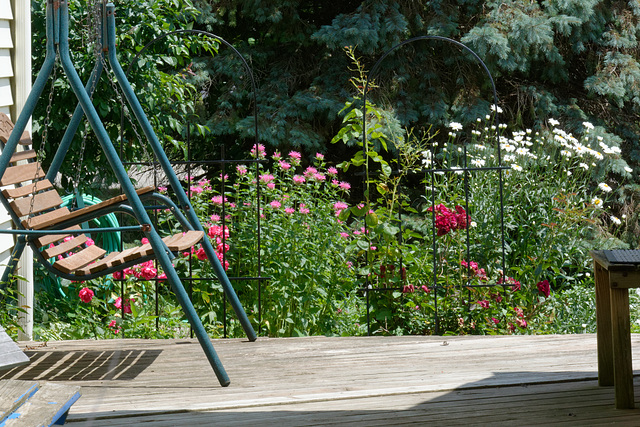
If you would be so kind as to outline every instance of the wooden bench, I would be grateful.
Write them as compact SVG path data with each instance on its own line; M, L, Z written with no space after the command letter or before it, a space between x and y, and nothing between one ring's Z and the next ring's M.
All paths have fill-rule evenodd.
M598 381L600 386L614 386L615 398L615 405L617 409L634 409L634 399L632 354L630 332L629 288L640 288L640 264L617 264L608 261L603 251L593 251L589 253L594 261L597 333L598 369Z
M4 427L15 426L47 426L64 424L70 407L80 398L80 387L36 381L2 380L0 384L0 426ZM28 363L29 359L26 355L6 333L0 325L0 370L8 369Z

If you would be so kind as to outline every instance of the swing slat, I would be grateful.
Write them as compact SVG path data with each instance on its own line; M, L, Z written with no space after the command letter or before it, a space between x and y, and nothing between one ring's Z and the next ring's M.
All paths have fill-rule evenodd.
M127 262L150 255L154 253L152 246L149 242L143 245L138 247L136 251L130 253L124 256L124 261ZM170 236L164 237L162 240L168 248L170 243L176 241L182 237L182 233L178 233L178 234Z
M24 131L19 141L19 144L27 146L31 146L32 144L32 140L30 134L26 131Z
M88 239L84 233L75 237L56 246L49 248L45 249L42 253L45 258L53 258L59 255L69 252L73 249L85 243Z
M50 190L45 192L36 194L32 197L26 197L14 200L10 204L13 210L20 217L38 213L60 206L63 202L61 198L56 190Z
M55 262L52 266L65 273L70 274L79 269L86 266L96 260L105 255L106 251L96 245L92 245L66 258Z
M7 142L14 127L14 125L7 115L3 113L0 117L0 140L3 144Z
M147 243L138 247L130 248L118 253L114 252L94 263L78 269L74 273L79 276L91 274L132 261L152 255L154 251L151 244ZM202 239L204 232L200 231L189 231L186 233L179 233L162 239L169 249L175 252L184 250L189 248Z
M127 262L152 254L154 252L152 247L151 244L147 243L139 247L134 251L128 254L123 257L124 261Z
M53 224L58 223L71 212L65 207L63 207L53 211L47 212L37 216L29 218L21 222L26 229L34 229L36 230L44 228L44 225L51 223Z
M203 231L190 230L180 236L177 240L167 244L167 246L172 252L183 251L192 247L202 239L204 235Z
M19 187L13 188L7 188L2 191L3 195L8 199L14 199L27 196L33 194L34 192L38 192L51 189L54 187L48 179L43 180L39 181Z
M53 243L57 242L71 235L71 234L62 235L56 234L49 235L45 235L33 240L37 246L42 247L46 247ZM82 228L79 226L73 226L66 229L67 230L78 230Z
M11 163L15 163L20 161L34 159L37 157L36 151L32 149L30 150L20 151L15 153L11 158L10 161Z
M6 168L5 172L0 181L0 186L3 186L17 184L27 181L32 181L44 178L45 172L37 161L25 164Z
M106 269L111 267L120 265L128 261L124 258L137 252L139 248L137 247L133 247L125 250L121 252L114 252L103 258L95 263L86 266L75 271L75 275L86 275L95 273ZM131 260L140 258L142 256L135 256L129 260Z
M127 200L126 195L120 195L104 201L87 207L70 212L68 211L64 214L53 216L46 220L38 221L32 224L32 228L37 229L45 229L60 223L61 222L77 218L82 215L90 214L110 206L121 203ZM145 187L135 191L140 195L155 191L153 187ZM39 218L46 214L44 214L34 218Z
M75 271L75 275L86 275L96 273L106 269L108 266L108 262L115 257L119 256L119 252L113 252L108 254L103 258L96 262Z
M120 252L113 252L101 259L96 262L83 267L76 270L75 274L80 276L85 275L92 274L106 269L112 266L116 258L122 258L122 254L125 252L132 252L133 248ZM121 262L116 262L115 266L123 263Z
M121 252L117 254L119 255L107 261L107 267L110 267L120 265L125 263L126 262L125 257L130 254L136 252L138 248L137 247L133 247L124 250Z
M75 274L82 275L92 273L116 266L122 265L126 262L125 258L132 254L138 253L138 247L133 247L135 248L130 248L118 253L119 252L112 253L113 256L109 256L102 259L94 264L92 264L82 269L77 270ZM138 256L130 259L131 260L140 258L139 254Z

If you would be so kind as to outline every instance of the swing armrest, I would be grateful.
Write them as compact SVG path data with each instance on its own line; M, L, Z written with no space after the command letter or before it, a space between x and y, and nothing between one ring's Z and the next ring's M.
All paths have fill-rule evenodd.
M126 195L122 194L101 202L94 205L72 211L61 208L44 215L33 217L22 222L26 227L35 230L41 230L54 227L62 223L81 218L83 223L87 218L87 216L98 213L102 216L108 212L102 212L108 208L120 205L127 201ZM156 189L151 186L136 190L137 195L144 195L152 192ZM39 217L43 220L38 221Z

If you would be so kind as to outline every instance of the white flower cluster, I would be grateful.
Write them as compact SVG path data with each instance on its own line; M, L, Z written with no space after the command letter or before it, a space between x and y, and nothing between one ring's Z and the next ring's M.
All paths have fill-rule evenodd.
M591 148L582 143L571 134L557 127L552 130L554 136L553 141L557 143L562 147L561 155L571 158L574 155L581 157L589 155L598 160L603 160L604 158L602 153ZM620 154L615 151L620 149L616 147L614 148L606 146L606 144L602 143L600 145L607 154Z

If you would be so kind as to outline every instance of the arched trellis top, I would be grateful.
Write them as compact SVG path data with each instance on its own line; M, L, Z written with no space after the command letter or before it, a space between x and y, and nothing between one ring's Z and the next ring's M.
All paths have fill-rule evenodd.
M202 30L185 29L168 32L160 35L151 40L140 49L129 64L124 75L129 76L133 65L138 63L138 59L150 48L157 43L173 35L200 35L212 38L229 48L240 61L250 82L252 94L254 122L254 147L258 147L260 140L256 81L251 67L243 55L230 43L218 35ZM194 163L199 165L218 163L222 164L222 169L226 163L234 162L241 163L255 163L257 175L259 168L258 164L267 161L258 157L254 159L231 160L223 158L219 160L205 160L193 161L190 157L184 162L173 162L176 164L185 163L190 165ZM255 237L257 248L261 248L261 228L262 220L260 215L261 209L261 188L259 181L256 185L256 233ZM270 279L261 275L262 269L262 259L261 250L256 250L255 257L258 267L258 277L245 277L241 279L258 281L258 286L261 286L261 281ZM223 203L221 219L222 227L226 227L227 216L225 212L225 206ZM221 173L221 192L224 198L225 187L225 174ZM125 109L121 110L121 141L122 137ZM259 295L258 306L258 321L261 322L261 301ZM227 240L224 235L222 239L224 245ZM241 278L230 278L230 280L236 280ZM226 337L226 321L224 327ZM190 280L198 280L191 277ZM191 194L189 189L188 194Z
M460 42L443 36L428 35L415 37L399 43L388 50L377 60L367 75L364 88L363 101L363 144L366 144L366 108L367 94L369 90L369 85L373 78L379 70L382 63L390 54L404 46L422 40L436 40L455 45L462 48L473 56L481 66L486 74L492 88L493 104L497 109L498 103L497 91L494 80L488 68L485 63L471 48ZM498 161L501 166L501 157L500 150L498 150ZM497 115L495 117L496 123L496 127L499 128L499 119Z
M385 52L375 63L367 75L364 86L362 110L362 137L364 158L368 159L367 153L368 149L367 142L367 95L372 81L379 71L381 65L388 56L404 46L419 41L434 40L454 45L471 54L483 69L491 85L494 105L497 113L498 100L497 91L494 80L488 68L484 62L472 49L460 42L446 37L431 35L410 38L394 46ZM499 182L500 216L500 227L502 250L501 264L503 275L506 270L506 254L504 216L503 173L505 169L510 169L510 167L502 165L501 147L498 142L497 151L498 167L466 167L466 144L464 149L465 165L462 169L465 178L465 206L467 214L467 223L469 223L469 194L467 182L469 171L494 170L498 172ZM435 190L431 192L431 219L434 225L432 232L434 272L438 270L436 266L437 262L436 257L437 251L435 218ZM437 292L433 292L435 303L435 315L436 333L439 333L439 324ZM431 175L432 190L434 189L434 173L439 172L453 171L453 169L434 169L433 167L425 172ZM466 231L466 259L470 259L470 246L469 227ZM439 287L436 273L434 273L432 288L435 289ZM498 115L494 114L496 129L500 129ZM365 286L365 291L369 300L369 286ZM365 180L369 181L369 177L365 176ZM462 171L458 167L457 172ZM485 286L496 286L494 284ZM369 173L367 168L366 176ZM370 195L366 195L368 200Z
M152 46L158 42L172 35L192 34L203 35L214 39L231 49L234 54L239 58L250 80L252 93L254 120L254 142L257 146L259 139L258 110L257 103L257 88L253 71L244 57L234 46L218 35L202 30L185 29L183 30L177 30L160 35L147 43L143 47L135 56L126 69L126 75L129 75L132 65L138 63L138 58Z

